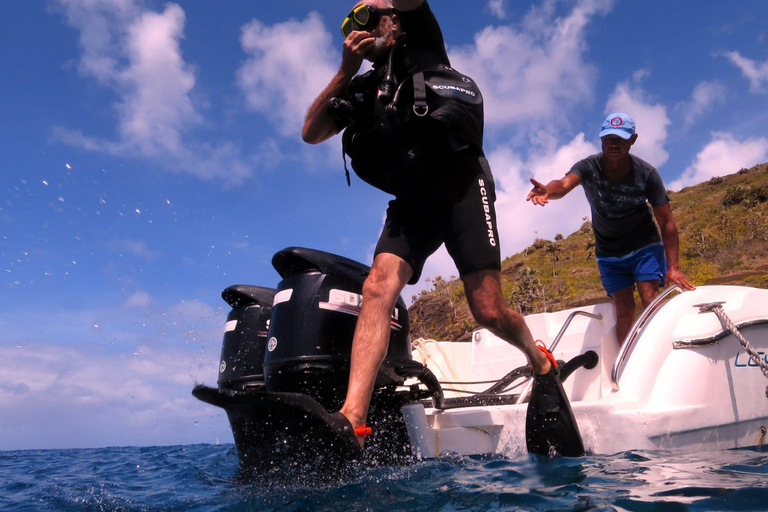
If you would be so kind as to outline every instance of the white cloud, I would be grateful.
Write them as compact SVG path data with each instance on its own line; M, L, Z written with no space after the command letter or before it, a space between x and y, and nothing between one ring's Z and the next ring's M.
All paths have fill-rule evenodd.
M518 30L508 26L487 28L477 34L473 45L451 49L450 56L453 66L476 79L483 92L487 129L498 130L511 124L534 130L546 125L554 118L562 119L563 114L569 109L591 99L597 70L583 58L587 48L585 41L585 29L595 16L606 14L614 2L607 0L584 0L577 3L567 15L557 17L553 2L545 2L541 8L532 8Z
M574 163L598 151L594 145L585 141L584 134L579 134L565 145L531 156L526 163L506 148L490 153L489 159L496 175L498 184L496 209L502 244L502 257L506 257L518 252L528 246L536 236L552 240L558 232L566 236L579 228L590 214L589 206L580 187L575 189L564 198L550 202L544 207L536 206L525 200L532 187L528 178L532 177L545 184L552 180L562 178Z
M763 84L768 81L768 61L760 62L744 57L737 51L719 53L729 59L734 65L740 69L742 73L750 82L750 90L754 92L764 92Z
M0 449L51 448L140 445L185 444L200 442L231 441L226 417L221 410L198 401L190 395L196 381L215 386L224 321L220 310L194 300L182 302L163 310L149 308L148 295L137 291L126 302L123 309L106 307L102 310L65 309L47 312L46 322L39 322L39 313L25 311L15 315L13 324L0 321L0 356L5 364L0 380Z
M142 292L134 292L124 303L122 308L141 308L146 306L150 304L151 300L150 296L146 293Z
M691 127L697 121L706 114L714 107L725 102L727 91L727 87L720 83L715 81L711 82L706 81L698 84L695 88L692 94L691 100L679 103L674 107L678 118L682 120L683 126L687 128Z
M671 123L667 115L666 107L653 101L639 83L646 72L638 71L631 81L626 81L618 84L609 99L605 111L606 115L615 112L625 112L632 116L636 122L638 138L632 149L632 153L657 167L661 166L668 160L669 154L663 149L667 138L667 128Z
M504 6L504 0L489 0L488 4L486 8L493 16L499 19L506 19L506 12Z
M141 9L135 0L59 0L69 24L80 31L80 42L83 52L79 62L79 68L83 73L91 75L104 84L115 85L119 74L120 56L123 51L123 44L130 23L140 15Z
M58 0L70 25L79 30L82 52L79 63L79 70L115 92L118 98L114 106L117 114L117 137L113 140L90 136L78 130L59 127L53 132L63 142L89 150L133 157L150 158L174 171L192 174L204 179L220 178L229 183L237 183L250 174L255 162L241 156L239 148L227 141L218 145L195 143L184 138L204 120L193 98L197 70L183 59L181 48L186 20L185 11L177 4L169 2L161 13L145 10L139 0Z
M297 136L300 132L306 112L312 102L334 75L341 57L339 52L333 47L333 40L317 13L311 12L304 21L293 20L268 26L258 20L253 20L242 28L241 45L249 58L240 68L237 73L238 84L246 97L248 107L253 111L261 113L274 122L283 136Z
M206 432L194 432L195 422L219 413L215 409L195 400L190 393L194 383L189 370L195 363L194 354L177 348L158 350L140 346L134 353L106 353L97 346L64 347L51 344L27 343L17 348L0 347L0 355L7 364L0 377L0 428L3 433L0 449L43 448L59 448L167 444L186 444L190 442L214 441L216 437L228 438L226 419L211 427L218 429L217 433L206 436ZM215 374L215 364L207 373Z
M148 155L168 153L177 155L182 148L181 135L184 130L200 122L201 117L192 104L190 93L195 85L195 70L183 60L180 49L180 40L183 36L185 13L177 4L168 4L164 13L145 12L129 26L126 43L129 64L119 73L118 79L128 90L119 108L121 115L119 131L127 142L140 148Z
M768 160L768 139L764 137L747 139L742 141L737 140L729 133L713 133L711 142L696 155L694 162L684 171L680 178L668 184L671 190L679 190L685 187L697 184L716 176L722 176L734 173L743 168L747 168Z

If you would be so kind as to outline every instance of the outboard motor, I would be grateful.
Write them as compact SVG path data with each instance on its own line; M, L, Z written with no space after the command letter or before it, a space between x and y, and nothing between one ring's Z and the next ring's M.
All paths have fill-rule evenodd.
M263 362L267 344L267 336L272 310L272 305L276 291L275 289L246 285L233 285L222 291L222 297L232 308L227 317L220 358L219 375L217 382L219 389L233 390L264 389Z
M331 412L342 406L348 385L351 345L362 302L362 285L371 268L341 256L311 249L291 247L274 254L272 264L283 279L278 285L274 300L264 363L264 378L267 391L302 393L311 396ZM374 393L383 389L392 389L406 380L395 372L396 364L411 359L409 326L407 309L401 297L392 312L388 352L377 376Z
M300 473L338 475L341 468L362 457L367 464L392 464L411 460L411 447L401 409L403 405L425 398L425 394L412 384L407 390L397 389L410 376L425 382L432 397L435 393L424 376L428 371L422 364L412 360L407 309L401 297L392 312L388 351L377 375L366 422L372 429L362 453L355 438L337 428L332 416L343 405L348 385L352 342L362 303L362 287L371 268L347 258L315 250L292 247L276 253L271 262L282 278L276 289L244 285L230 286L221 295L232 308L227 318L216 389L199 383L193 390L194 397L226 410L242 467L274 476L276 467L293 468Z

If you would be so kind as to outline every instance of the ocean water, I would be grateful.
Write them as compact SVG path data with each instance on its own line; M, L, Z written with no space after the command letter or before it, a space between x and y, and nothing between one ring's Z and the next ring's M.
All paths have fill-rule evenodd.
M21 451L0 452L0 511L197 511L204 512L311 511L480 511L511 510L534 511L749 511L768 510L768 450L743 450L690 454L636 451L576 458L543 459L524 455L513 458L482 459L461 457L424 461L401 467L356 468L348 479L309 486L287 468L272 477L246 475L239 471L235 445L193 445L167 447Z

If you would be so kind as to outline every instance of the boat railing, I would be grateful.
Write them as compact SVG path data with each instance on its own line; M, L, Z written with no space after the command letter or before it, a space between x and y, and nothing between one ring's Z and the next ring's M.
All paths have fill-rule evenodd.
M630 352L639 337L640 332L654 314L659 309L665 304L667 300L671 299L674 292L681 293L684 291L679 286L674 285L667 288L654 299L642 313L634 323L621 347L611 372L611 384L614 391L619 391L619 377L625 366Z
M549 352L554 352L561 339L565 333L574 317L579 316L586 316L593 319L602 320L602 315L598 313L591 313L586 311L578 310L570 313L557 335L548 348ZM528 398L532 385L533 379L529 378L527 383L524 388L519 397L517 403L522 403Z
M570 324L573 318L577 316L586 316L593 319L602 320L602 315L598 313L591 313L586 311L578 310L573 312L568 316L566 320L548 349L551 353L555 350L560 341Z

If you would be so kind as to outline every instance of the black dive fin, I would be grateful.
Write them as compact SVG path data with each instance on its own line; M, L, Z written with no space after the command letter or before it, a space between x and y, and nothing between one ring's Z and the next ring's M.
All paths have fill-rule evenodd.
M583 456L585 451L582 439L568 399L563 389L557 370L554 366L546 375L535 375L526 417L526 441L528 453L543 455L549 455L551 446L560 456L573 457Z
M225 409L229 418L235 441L241 460L245 465L273 469L282 461L286 467L293 464L330 469L362 458L363 451L358 442L351 425L341 413L330 413L319 403L307 395L292 393L226 391L199 385L194 388L193 393L198 399Z

